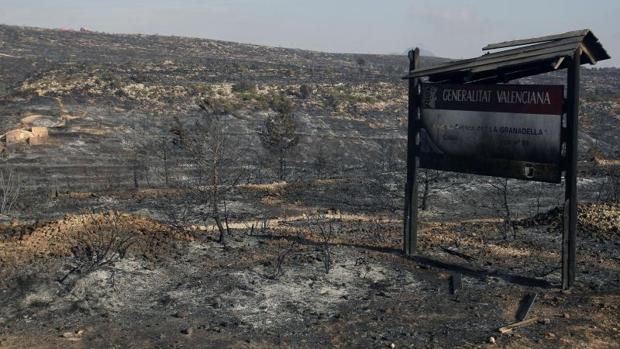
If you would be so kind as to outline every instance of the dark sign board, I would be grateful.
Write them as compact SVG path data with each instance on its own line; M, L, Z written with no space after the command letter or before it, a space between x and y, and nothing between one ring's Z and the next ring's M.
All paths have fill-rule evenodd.
M564 96L563 86L521 85L492 85L422 84L421 106L420 157L420 166L426 168L494 176L552 182L560 182L561 174L561 137Z

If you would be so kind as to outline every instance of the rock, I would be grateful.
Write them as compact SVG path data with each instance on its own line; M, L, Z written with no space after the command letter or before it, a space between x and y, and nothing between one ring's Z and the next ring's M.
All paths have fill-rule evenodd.
M493 344L497 343L496 342L496 339L492 336L488 338L488 343Z
M83 335L85 331L82 329L81 329L74 332L69 331L62 334L61 337L71 341L79 341L81 336Z
M175 313L172 316L176 318L181 318L179 319L186 318L188 315L188 313L184 311L179 311Z
M188 327L181 330L181 332L182 334L187 335L191 335L193 333L193 329L190 327Z
M217 298L214 298L211 304L212 307L215 308L221 308L222 306L222 301L220 297L215 297Z
M173 297L172 297L168 294L166 294L159 300L161 304L166 305L170 304L174 301Z
M550 324L551 322L552 321L548 318L543 318L545 319L541 319L539 322L543 324Z
M570 319L570 314L568 313L564 313L563 316L565 319Z
M397 346L393 343L391 343L390 346L390 348L394 348Z

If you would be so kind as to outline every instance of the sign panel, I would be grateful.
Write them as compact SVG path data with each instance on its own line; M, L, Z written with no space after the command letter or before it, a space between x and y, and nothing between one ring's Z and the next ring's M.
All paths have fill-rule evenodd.
M564 98L563 86L521 85L476 85L422 84L421 113L422 128L420 132L421 141L420 158L422 167L461 172L516 178L556 182L560 180L562 113Z

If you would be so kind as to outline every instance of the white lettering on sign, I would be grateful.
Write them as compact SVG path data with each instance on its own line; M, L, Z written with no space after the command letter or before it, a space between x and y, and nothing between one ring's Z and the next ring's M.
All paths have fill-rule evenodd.
M550 105L552 102L548 91L530 91L526 90L522 91L498 90L496 91L497 102L504 104L523 104ZM444 89L442 96L444 102L477 103L492 103L492 91L488 90Z
M470 90L460 89L456 90L452 89L445 89L443 92L443 100L447 102L460 102L483 103L491 103L491 90Z
M497 90L497 98L500 103L511 104L551 104L549 92L539 91L517 91Z

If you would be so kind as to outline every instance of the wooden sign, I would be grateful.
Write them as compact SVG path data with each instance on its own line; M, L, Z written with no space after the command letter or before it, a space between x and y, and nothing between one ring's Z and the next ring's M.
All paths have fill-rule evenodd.
M408 93L407 156L407 179L405 189L403 249L406 256L414 256L417 250L418 170L424 168L509 178L559 183L563 173L565 182L564 215L562 237L562 289L574 286L576 273L578 144L580 77L581 64L592 63L611 58L592 32L586 29L562 34L489 44L482 50L497 50L475 58L449 62L435 66L420 68L419 49L411 50L409 56ZM567 69L565 98L563 86L525 85L509 85L505 83L526 77L559 70Z
M561 177L561 141L564 94L563 86L524 85L492 85L422 84L421 92L420 166L424 168L550 182L559 182Z

